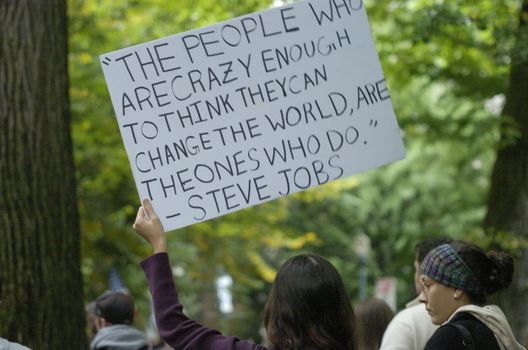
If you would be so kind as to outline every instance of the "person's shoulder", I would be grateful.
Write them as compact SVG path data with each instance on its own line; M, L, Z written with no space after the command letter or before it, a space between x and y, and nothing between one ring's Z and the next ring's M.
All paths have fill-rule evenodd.
M414 329L417 323L421 323L430 319L427 313L423 304L418 304L406 308L398 312L389 323L388 328L393 328L410 327L410 329Z
M454 315L449 323L458 324L466 328L473 334L478 334L486 331L492 334L491 330L483 323L480 320L470 313L466 312L459 312Z
M420 304L416 304L408 307L401 311L403 312L405 311L412 314L419 313L427 313L426 309L425 308L425 304L421 303Z
M462 326L468 330L477 345L488 345L492 348L499 348L493 331L484 323L472 314L468 312L460 312L455 315L450 323L454 323Z
M419 336L418 332L416 329L416 325L414 313L409 307L398 312L389 323L383 335L380 349L384 350L393 349L413 349L415 348L414 344Z
M457 328L452 326L452 323L448 323L441 326L437 329L433 335L433 337L438 337L442 336L451 337L455 336L461 338L460 333L457 329Z
M430 317L425 308L423 303L411 305L400 311L396 315L389 324L383 336L381 349L386 350L407 349L423 349L427 341L437 328L437 326L433 325Z
M449 325L450 324L445 324L437 329L433 334L427 343L424 350L441 350L448 349L452 350L463 349L462 344L463 347L462 337L460 333L456 328Z
M5 339L0 337L0 350L32 350L27 347L24 346L17 343L12 343Z

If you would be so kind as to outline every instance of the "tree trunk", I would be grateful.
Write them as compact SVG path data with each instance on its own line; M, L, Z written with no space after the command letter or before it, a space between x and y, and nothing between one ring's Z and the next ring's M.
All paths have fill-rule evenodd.
M499 149L491 180L491 186L488 201L488 209L484 222L485 228L491 232L502 231L509 232L524 239L528 239L528 61L526 52L528 40L528 0L523 0L522 5L516 47L513 52L509 87L506 97L506 103L503 110L503 117L513 119L518 127L519 134L514 141ZM512 325L514 331L524 345L528 343L528 252L525 248L516 264L516 271L512 285L500 298L501 303ZM501 139L505 140L508 136L504 132Z
M80 234L70 130L67 65L67 31L66 0L1 0L0 5L0 301L0 335L10 340L22 343L34 349L85 349L84 316L80 267Z

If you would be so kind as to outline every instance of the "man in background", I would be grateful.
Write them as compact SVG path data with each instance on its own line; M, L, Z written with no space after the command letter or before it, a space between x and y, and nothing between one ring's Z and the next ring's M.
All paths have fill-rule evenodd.
M104 293L95 302L95 314L94 325L97 332L90 346L92 350L108 349L117 350L144 350L148 349L148 344L144 334L132 326L135 312L135 307L133 299L129 294L123 292L109 291Z
M406 308L398 313L389 324L383 336L380 350L423 350L427 341L438 327L432 324L430 316L426 310L424 304L420 303L418 297L406 304ZM420 242L415 246L415 259L414 263L415 271L415 289L417 297L421 293L421 283L420 266L427 253L434 248L440 245L453 242L449 237L437 237L427 239Z

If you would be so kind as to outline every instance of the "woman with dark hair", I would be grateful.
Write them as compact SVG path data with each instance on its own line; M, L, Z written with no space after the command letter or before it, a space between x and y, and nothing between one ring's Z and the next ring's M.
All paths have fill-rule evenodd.
M420 301L426 304L426 308L434 324L442 326L436 330L425 346L425 350L464 349L495 350L521 350L525 348L518 343L502 310L497 305L485 305L487 296L508 287L512 280L513 268L513 260L511 256L503 252L492 251L487 253L477 246L461 241L439 246L430 251L424 259L420 267L422 278L422 292L420 296Z
M357 350L379 350L383 335L388 325L394 316L394 312L393 311L384 300L377 298L368 298L356 305L355 310L356 323L355 330L356 346Z
M341 278L335 268L324 258L311 254L294 256L286 261L279 269L265 308L265 326L267 335L273 350L354 350L353 328L354 324L354 313ZM205 327L185 315L176 290L169 261L164 231L161 223L149 200L145 200L139 209L133 229L153 246L153 255L141 263L146 275L153 299L155 314L160 336L171 346L177 350L267 350L265 346L222 335L219 331Z
M277 349L352 349L352 335L354 314L347 294L340 276L337 271L325 258L312 254L294 256L286 261L279 270L276 277L265 308L264 323L269 341Z

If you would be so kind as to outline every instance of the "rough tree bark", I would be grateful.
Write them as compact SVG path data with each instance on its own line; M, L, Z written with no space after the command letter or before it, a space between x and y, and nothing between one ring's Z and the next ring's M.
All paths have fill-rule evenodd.
M520 15L520 23L516 39L516 47L513 51L509 87L503 112L503 117L512 118L519 128L519 137L499 150L492 174L490 191L488 201L488 209L484 222L485 228L491 232L500 231L509 232L528 240L528 57L528 0L523 0ZM514 332L523 344L528 344L528 252L525 248L516 265L516 271L512 285L500 298L500 302L509 318Z
M86 349L80 266L80 234L70 128L67 65L67 31L66 0L0 0L0 301L0 336L22 343L34 349Z

